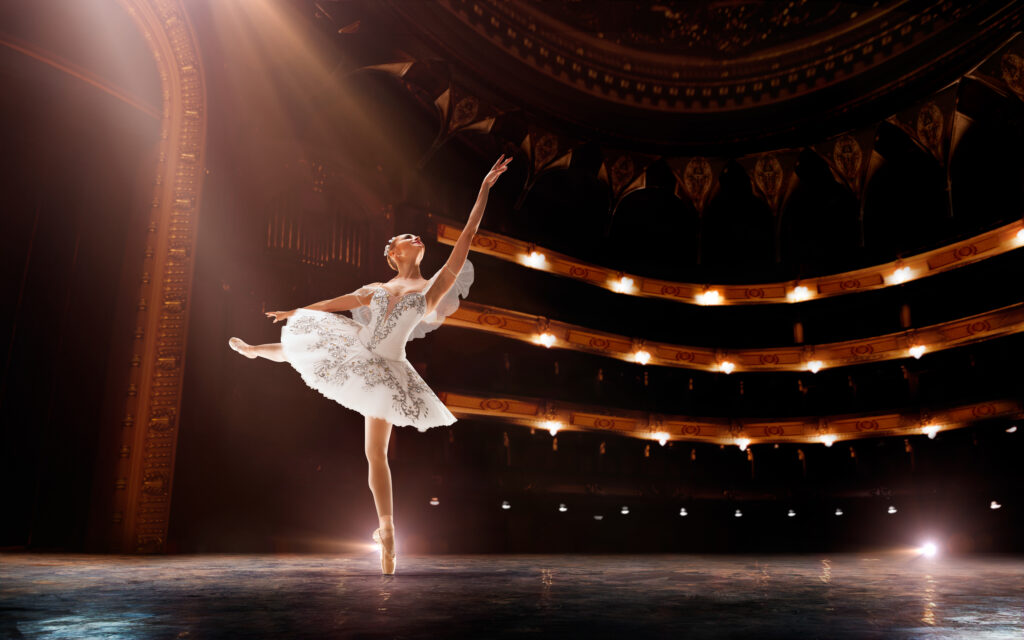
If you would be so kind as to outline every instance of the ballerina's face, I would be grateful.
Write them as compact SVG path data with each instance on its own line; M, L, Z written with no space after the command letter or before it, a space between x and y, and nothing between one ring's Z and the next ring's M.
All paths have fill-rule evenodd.
M422 258L425 252L425 246L420 236L408 233L396 236L392 240L390 254L396 262L403 262L411 258L418 264Z

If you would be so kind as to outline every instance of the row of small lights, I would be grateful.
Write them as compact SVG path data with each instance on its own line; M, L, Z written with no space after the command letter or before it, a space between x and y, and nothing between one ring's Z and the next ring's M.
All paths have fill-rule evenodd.
M886 282L892 285L901 284L913 278L915 274L910 267L904 266L894 270ZM722 294L716 289L708 289L696 296L697 303L704 305L717 305L723 302ZM787 297L792 303L813 299L813 294L808 286L800 285L788 291ZM609 282L611 289L620 293L632 293L634 289L634 281L631 277L624 276ZM546 260L542 253L534 251L522 259L524 263L535 268L543 268ZM549 348L557 342L557 337L550 333L546 332L534 336L534 342ZM641 349L632 353L632 360L645 366L651 359L651 353ZM908 348L907 355L919 360L927 350L925 345L916 344ZM717 363L718 370L727 374L735 370L735 362L724 360ZM816 373L824 367L824 362L820 360L806 361L806 370ZM1016 233L1016 241L1024 245L1024 228Z
M896 285L904 283L914 278L916 274L909 266L903 266L895 269L885 281L890 285ZM723 295L716 289L709 288L695 296L696 301L703 305L717 305L723 303ZM801 302L815 297L808 286L799 285L787 291L787 299L792 302ZM621 293L634 293L634 279L623 275L620 279L610 281L609 285L612 290ZM521 259L524 264L534 268L541 269L545 267L546 261L544 254L536 251L531 251L528 255L524 255ZM1015 234L1015 244L1024 245L1024 227Z
M993 500L988 507L992 510L998 510L1003 506L997 501ZM899 510L893 505L889 505L885 512L890 515L896 514ZM512 509L509 501L505 500L501 504L501 510L507 510ZM621 515L628 515L630 511L628 505L623 505L620 510ZM437 497L432 497L428 503L432 506L438 506L440 502ZM565 512L569 509L565 503L559 503L558 512ZM788 509L786 514L788 518L797 516L795 509ZM685 517L689 515L686 508L680 508L679 517ZM835 508L834 516L841 516L845 514L841 508ZM742 510L736 509L734 512L734 517L739 518L743 516ZM603 515L595 515L593 519L598 520L603 519Z
M562 423L557 421L550 420L541 422L542 427L549 431L552 436L555 436L563 427ZM930 439L934 439L939 431L941 431L941 426L936 424L931 424L921 427L921 433L925 435ZM837 434L823 434L818 437L818 441L830 448L838 439ZM650 436L656 440L661 446L665 446L670 438L670 434L666 432L655 432ZM739 437L734 439L734 443L741 451L745 451L751 443L751 439L744 437ZM1015 425L1004 430L1008 433L1015 433L1018 427Z

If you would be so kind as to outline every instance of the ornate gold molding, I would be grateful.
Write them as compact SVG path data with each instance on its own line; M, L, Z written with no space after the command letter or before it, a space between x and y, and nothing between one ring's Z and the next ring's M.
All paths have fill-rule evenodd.
M996 400L925 412L870 414L849 414L820 417L799 417L775 419L751 418L730 419L666 415L551 401L537 398L481 396L442 391L438 396L458 418L486 417L524 426L560 431L605 431L648 440L687 441L743 445L782 442L826 443L868 437L926 435L930 437L941 431L965 427L979 420L1000 417L1024 417L1024 404L1014 400Z
M791 303L884 288L956 269L1024 246L1024 223L1014 222L953 244L903 259L857 270L797 281L758 284L712 285L669 281L643 277L584 262L530 243L488 231L478 231L470 248L478 252L522 265L571 278L620 293L666 299L681 303L707 305L713 304L732 305ZM462 227L433 216L436 221L436 239L443 244L455 245ZM536 266L527 262L527 258L533 251L543 255L543 262ZM705 296L708 291L717 291L720 297L717 302ZM797 287L806 287L806 298L797 291Z
M161 140L138 296L135 337L128 384L118 446L117 473L113 488L115 494L108 538L111 546L123 552L162 552L166 543L178 428L198 213L204 168L206 119L205 85L196 37L180 0L118 0L137 25L153 54L162 84Z
M647 364L713 371L808 371L810 363L817 362L817 368L831 368L875 361L907 358L1012 334L1024 331L1024 302L957 320L902 332L841 342L763 349L718 349L675 345L608 333L541 317L467 301L462 302L459 309L445 320L445 324L477 330L538 344L541 333L551 335L550 346ZM637 360L637 354L646 351L647 360ZM732 362L733 368L722 369L722 362ZM924 347L920 353L911 352L913 347Z

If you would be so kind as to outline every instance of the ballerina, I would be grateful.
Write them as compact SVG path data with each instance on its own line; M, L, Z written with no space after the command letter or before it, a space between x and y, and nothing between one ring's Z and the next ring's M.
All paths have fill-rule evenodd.
M233 336L228 345L243 356L290 363L309 387L365 417L365 451L369 468L368 481L379 518L379 526L371 536L380 547L382 574L394 574L397 563L390 468L386 457L392 426L414 426L420 431L452 424L457 420L406 360L405 343L435 329L459 306L459 296L466 297L474 276L472 264L466 258L485 209L490 189L512 160L502 155L485 176L467 222L444 265L428 281L422 277L419 267L426 249L419 235L403 234L389 239L384 252L389 266L399 274L386 283L374 282L347 294L293 310L266 312L276 323L286 319L279 343L251 345ZM335 314L350 310L352 317Z

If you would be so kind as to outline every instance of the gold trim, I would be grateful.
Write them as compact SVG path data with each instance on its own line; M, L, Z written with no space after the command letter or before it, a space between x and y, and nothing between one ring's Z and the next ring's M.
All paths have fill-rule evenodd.
M738 439L748 439L750 445L769 443L824 443L828 439L834 442L870 437L928 435L927 425L935 427L937 432L966 427L978 420L1000 417L1024 417L1024 406L1018 401L1006 399L982 402L923 413L846 414L821 417L797 417L773 419L755 418L709 418L656 414L571 403L554 402L538 398L481 396L452 392L440 392L439 397L458 418L490 418L533 428L549 429L552 421L559 423L558 431L591 431L610 432L647 440L706 442L716 444L738 444Z
M665 299L686 304L704 305L697 297L706 290L713 289L721 293L721 305L796 303L804 300L790 299L789 294L797 286L807 287L812 293L810 300L884 288L945 272L1020 248L1024 244L1016 239L1016 234L1024 228L1022 222L1014 222L953 244L920 254L858 270L796 281L756 284L704 285L647 278L584 262L531 243L488 231L479 231L472 241L471 249L490 256L577 280L619 293ZM462 227L436 217L436 239L443 244L455 245ZM544 267L530 267L522 259L534 251L544 254ZM631 291L617 291L613 284L623 276L632 280ZM899 283L892 281L896 269L909 268L909 275Z
M123 552L164 552L166 543L180 408L200 192L204 172L206 119L205 84L195 34L180 0L118 0L136 24L153 53L162 86L161 141L139 287L134 347L125 404L127 418L121 423L116 476L125 480L116 484L109 534L110 546Z
M912 346L923 345L927 353L992 339L1024 331L1024 302L948 322L902 332L840 342L764 349L721 349L685 346L639 339L605 332L542 317L467 301L445 320L446 325L472 329L537 344L538 328L555 337L552 347L590 353L634 362L638 344L651 356L645 364L711 371L720 371L720 361L727 360L735 365L734 371L807 371L807 362L820 361L822 370L868 362L915 357L908 351Z

